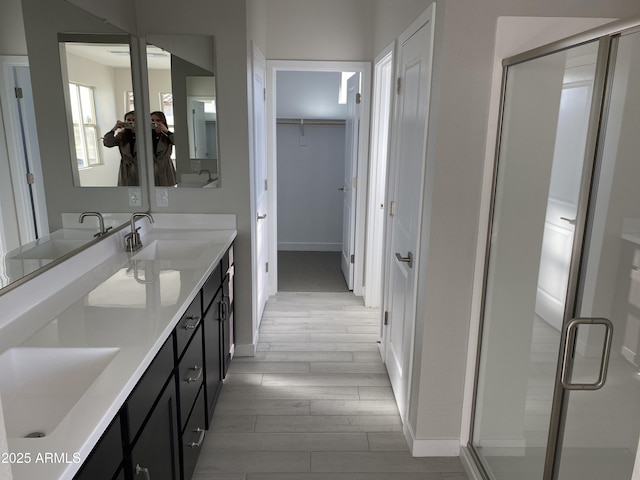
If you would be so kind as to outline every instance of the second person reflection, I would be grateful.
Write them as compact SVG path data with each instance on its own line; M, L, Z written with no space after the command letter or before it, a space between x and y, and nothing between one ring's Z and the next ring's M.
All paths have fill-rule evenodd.
M176 185L176 172L174 164L171 158L174 142L174 136L173 132L169 131L165 114L160 111L151 112L152 133L154 160L154 177L156 186L172 186Z

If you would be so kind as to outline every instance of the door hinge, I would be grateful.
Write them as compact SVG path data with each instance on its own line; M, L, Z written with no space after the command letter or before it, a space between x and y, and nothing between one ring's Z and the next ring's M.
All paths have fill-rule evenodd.
M31 185L35 183L35 178L33 174L34 173L27 173L26 176L27 182L30 186Z
M268 179L265 179L264 182L264 190L267 191L268 189Z
M361 94L359 93L356 94L355 102L356 104L360 104L361 102Z
M264 87L263 92L264 99L266 102L267 98L267 89L265 88Z
M265 272L268 273L269 271L269 264L267 261L265 264Z
M401 79L399 76L397 79L397 94L400 94L401 90Z
M23 98L23 92L22 88L18 87L15 87L15 94L16 98L20 99Z
M355 263L355 256L353 253L350 257L350 263L353 264Z
M388 325L389 316L389 312L387 311L385 311L384 314L384 318L383 325L386 326Z
M389 216L392 217L395 215L395 201L391 201L390 203L389 201Z

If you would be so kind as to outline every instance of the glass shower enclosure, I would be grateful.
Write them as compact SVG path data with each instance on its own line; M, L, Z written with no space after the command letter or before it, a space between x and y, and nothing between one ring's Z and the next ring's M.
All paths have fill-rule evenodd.
M638 442L640 435L640 34L639 22L621 22L504 60L502 112L497 148L491 221L486 258L481 333L478 358L471 438L468 448L482 475L491 480L631 480L635 468L640 476Z

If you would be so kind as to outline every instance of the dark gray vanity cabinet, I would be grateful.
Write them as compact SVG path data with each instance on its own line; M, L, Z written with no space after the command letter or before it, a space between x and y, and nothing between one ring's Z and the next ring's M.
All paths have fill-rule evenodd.
M231 247L193 299L170 336L165 342L126 401L120 413L112 423L74 480L189 480L192 476L222 385L222 380L230 362L233 340L233 247Z

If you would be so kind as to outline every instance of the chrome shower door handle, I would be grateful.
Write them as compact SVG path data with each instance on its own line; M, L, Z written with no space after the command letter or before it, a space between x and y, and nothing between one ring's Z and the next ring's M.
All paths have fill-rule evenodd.
M408 252L408 253L407 257L403 257L400 253L395 253L396 258L399 262L406 263L407 263L409 268L413 268L413 256L412 252Z
M561 377L562 386L567 390L597 390L603 387L606 381L608 367L611 349L613 332L613 324L609 319L603 318L575 318L567 323L564 348L562 360ZM595 383L572 383L569 377L572 369L573 361L574 345L579 325L601 325L605 327L605 337L602 354L598 379Z

